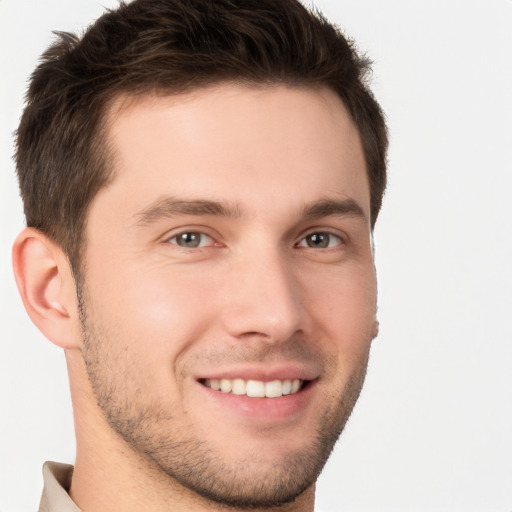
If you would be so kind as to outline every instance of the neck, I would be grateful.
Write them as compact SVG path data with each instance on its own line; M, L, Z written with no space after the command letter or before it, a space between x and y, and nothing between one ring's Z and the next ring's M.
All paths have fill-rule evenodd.
M69 495L80 509L87 512L150 512L240 512L248 509L228 507L206 499L180 484L144 455L134 451L132 447L114 431L105 419L94 398L86 375L84 365L80 354L68 352L67 357L71 385L77 445L76 461ZM277 507L255 509L251 507L251 512L259 512L277 510L281 512L312 512L314 507L314 485L291 503Z

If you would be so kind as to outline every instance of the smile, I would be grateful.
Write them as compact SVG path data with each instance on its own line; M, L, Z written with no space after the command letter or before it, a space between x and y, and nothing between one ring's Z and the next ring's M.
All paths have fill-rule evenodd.
M255 398L277 398L282 396L295 394L302 389L306 381L300 379L286 380L274 380L267 382L256 380L246 380L239 378L234 379L206 379L202 381L202 384L216 391L238 395L243 395Z

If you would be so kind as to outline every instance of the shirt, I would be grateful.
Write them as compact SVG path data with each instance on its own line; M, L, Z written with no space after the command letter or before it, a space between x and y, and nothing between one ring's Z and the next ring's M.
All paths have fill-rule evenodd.
M70 487L73 470L73 466L55 462L46 462L43 467L44 486L39 509L39 512L80 512L80 510L70 497L68 491Z

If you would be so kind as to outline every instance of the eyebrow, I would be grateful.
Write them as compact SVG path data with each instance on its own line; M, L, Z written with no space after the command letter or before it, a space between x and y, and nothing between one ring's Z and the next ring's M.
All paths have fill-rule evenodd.
M212 216L235 217L240 217L240 211L236 205L230 205L226 203L210 200L188 200L172 197L166 197L159 200L135 214L135 224L141 226L148 225L163 219L182 215L201 216L208 215Z
M146 226L164 219L183 215L200 216L215 216L231 218L239 218L241 214L238 205L206 199L189 200L174 197L165 197L156 201L147 207L135 214L135 225ZM310 221L331 216L353 216L367 223L367 218L361 206L353 199L338 200L334 199L324 199L305 206L301 218L306 221Z
M366 223L369 222L361 206L353 199L338 200L326 199L305 206L303 213L303 218L310 221L313 220L331 216L349 216L358 218Z

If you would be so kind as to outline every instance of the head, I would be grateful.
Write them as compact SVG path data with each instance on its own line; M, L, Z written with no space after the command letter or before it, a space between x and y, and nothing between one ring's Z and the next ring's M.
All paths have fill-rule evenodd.
M225 505L254 508L289 503L311 489L351 411L363 383L371 339L375 336L376 289L370 237L381 205L385 184L386 130L382 112L365 84L369 64L336 28L295 1L253 0L136 0L106 13L79 38L66 33L46 52L32 79L18 133L16 159L28 226L42 235L70 267L76 294L76 312L61 308L80 323L79 338L65 343L69 358L82 361L90 393L107 426L156 472L205 499ZM48 285L50 295L63 283ZM45 266L49 282L54 274Z

